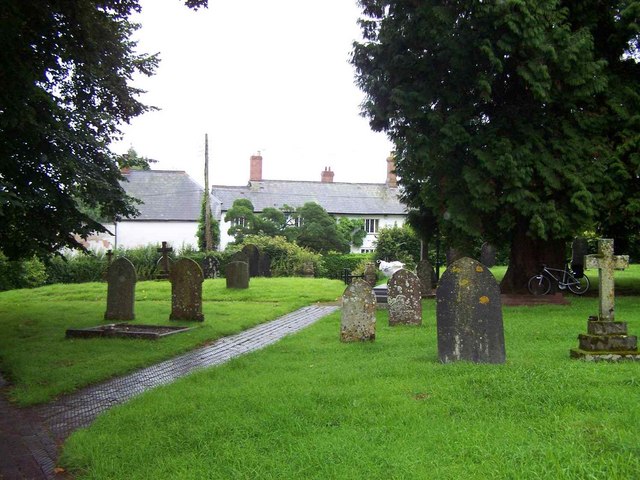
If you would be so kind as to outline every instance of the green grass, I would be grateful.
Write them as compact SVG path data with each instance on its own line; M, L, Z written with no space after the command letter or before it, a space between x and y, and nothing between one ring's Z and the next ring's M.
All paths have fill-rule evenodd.
M386 312L379 311L376 342L347 344L339 343L339 314L332 315L299 333L267 348L146 393L100 416L90 428L74 433L66 444L60 463L81 479L216 478L257 479L633 479L640 473L640 371L638 363L594 364L569 359L569 349L577 346L577 334L585 332L587 317L597 312L597 299L571 297L571 306L504 307L504 318L507 358L506 365L440 364L437 359L434 300L424 300L424 327L388 327ZM617 302L618 319L628 321L631 333L640 334L639 297L622 297Z
M135 324L176 325L190 325L196 329L155 341L123 339L65 339L65 329L87 327L107 323L103 319L106 303L106 284L56 285L29 290L17 290L0 293L0 369L11 382L10 398L21 406L48 401L60 394L71 392L81 387L155 363L226 335L235 333L315 302L335 301L341 294L345 286L337 280L289 278L264 279L255 277L247 290L227 290L224 279L206 280L203 286L203 304L204 322L175 322L168 319L171 309L171 288L168 282L140 281L136 287Z

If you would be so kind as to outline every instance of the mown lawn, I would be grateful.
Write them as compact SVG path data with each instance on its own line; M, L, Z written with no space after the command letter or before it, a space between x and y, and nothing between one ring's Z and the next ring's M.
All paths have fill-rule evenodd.
M106 307L106 283L93 283L74 285L56 285L28 290L17 290L0 293L0 369L12 385L9 398L21 405L46 402L58 395L71 392L81 387L155 363L227 335L233 334L315 302L335 301L343 292L344 286L340 281L323 279L281 278L268 279L254 278L246 290L226 290L225 279L207 280L203 286L203 304L204 322L177 322L168 320L171 309L171 288L169 282L147 281L136 284L135 324L178 325L194 326L193 330L154 341L122 339L65 339L66 329L88 327L106 323L103 318Z
M347 344L339 343L339 313L330 316L305 330L263 350L195 374L145 394L100 416L90 428L74 433L66 444L60 463L79 479L220 478L259 479L633 479L640 473L640 363L594 364L569 359L569 349L577 346L577 334L585 332L587 317L597 312L597 299L571 297L571 306L504 307L507 360L506 365L440 364L437 358L434 300L424 300L423 327L387 327L387 313L379 310L376 342ZM628 321L631 333L640 334L640 297L628 296L617 300L618 319Z

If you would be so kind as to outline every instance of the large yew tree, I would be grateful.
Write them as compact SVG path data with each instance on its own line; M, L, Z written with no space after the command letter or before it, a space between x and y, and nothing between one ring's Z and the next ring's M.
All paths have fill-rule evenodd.
M397 170L407 204L436 217L439 230L460 249L480 238L511 247L510 264L502 286L505 292L523 289L529 276L540 268L540 264L561 265L565 259L565 241L600 221L606 209L617 202L626 203L624 191L637 181L637 171L631 172L629 149L637 148L638 101L640 72L633 54L637 46L640 1L475 0L443 1L417 0L361 0L363 41L355 44L352 58L358 84L366 95L362 108L374 130L386 132L395 144Z
M129 20L132 13L141 10L137 0L28 0L3 0L0 12L0 248L8 257L16 258L58 251L61 247L82 248L72 234L85 236L94 231L103 233L106 229L86 212L98 212L102 218L127 217L137 212L118 183L123 179L108 145L120 135L119 126L149 109L138 100L139 90L130 85L135 74L152 75L158 60L156 56L137 53L131 35L138 26ZM206 5L206 0L186 0L186 4L193 8Z

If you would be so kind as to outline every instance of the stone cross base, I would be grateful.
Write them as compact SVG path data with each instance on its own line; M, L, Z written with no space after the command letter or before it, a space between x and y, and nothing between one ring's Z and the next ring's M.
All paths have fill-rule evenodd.
M609 361L632 360L640 361L640 352L637 348L637 337L632 335L627 335L627 326L626 322L609 321L602 321L595 317L589 317L587 334L580 334L578 337L580 347L570 350L570 357L590 361Z

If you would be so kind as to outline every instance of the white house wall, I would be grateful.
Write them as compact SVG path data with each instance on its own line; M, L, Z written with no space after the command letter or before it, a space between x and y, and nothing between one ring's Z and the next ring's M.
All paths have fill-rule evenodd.
M179 250L188 245L197 248L197 232L198 222L166 221L162 222L146 221L126 221L118 223L114 230L110 230L116 234L114 241L118 248L132 248L144 246L151 244L155 245L165 241L174 249Z

